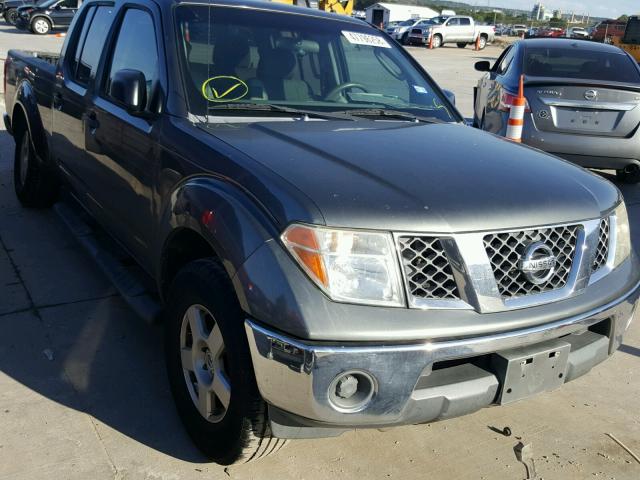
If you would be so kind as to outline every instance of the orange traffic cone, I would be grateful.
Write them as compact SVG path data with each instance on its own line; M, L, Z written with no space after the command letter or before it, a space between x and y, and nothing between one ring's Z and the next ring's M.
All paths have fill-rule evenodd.
M429 50L430 49L433 49L433 34L430 34L428 45Z
M479 34L476 38L475 45L474 51L479 51L480 49L480 36Z
M517 97L514 98L511 105L506 134L506 138L514 142L520 143L521 141L524 122L524 116L526 105L526 99L524 96L524 75L521 75L519 82L519 89Z

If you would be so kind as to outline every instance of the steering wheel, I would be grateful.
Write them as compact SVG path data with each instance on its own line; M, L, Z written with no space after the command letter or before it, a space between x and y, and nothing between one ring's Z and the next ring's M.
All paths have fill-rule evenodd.
M335 87L325 96L324 100L329 101L336 100L338 95L339 94L348 89L355 88L359 89L368 94L367 88L363 85L359 83L353 82L346 82L341 84L340 84Z

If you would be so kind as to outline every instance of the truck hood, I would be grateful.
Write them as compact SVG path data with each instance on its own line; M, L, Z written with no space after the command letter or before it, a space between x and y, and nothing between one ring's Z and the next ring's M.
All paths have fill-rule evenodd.
M223 141L257 161L305 193L321 212L328 226L442 233L515 228L571 222L599 217L619 201L619 192L612 184L598 176L555 157L463 125L418 123L362 120L357 122L341 121L281 121L240 124L210 124L207 130Z

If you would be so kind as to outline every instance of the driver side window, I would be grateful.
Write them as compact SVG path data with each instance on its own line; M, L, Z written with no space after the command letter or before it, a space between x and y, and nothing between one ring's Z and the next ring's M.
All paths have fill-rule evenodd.
M375 47L363 45L354 45L342 37L341 42L348 70L348 77L344 81L362 84L369 92L398 98L405 102L410 102L410 92L408 83L405 81L401 82L386 69L396 66L390 60L384 63L385 68L380 68L381 61L375 53ZM357 91L358 95L362 92ZM402 71L397 73L401 75Z
M504 75L507 71L515 55L515 47L510 47L503 55L503 56L499 58L493 68L496 74L500 75Z

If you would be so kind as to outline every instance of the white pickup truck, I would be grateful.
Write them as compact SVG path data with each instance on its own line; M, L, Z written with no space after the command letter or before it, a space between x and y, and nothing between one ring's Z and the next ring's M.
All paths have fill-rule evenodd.
M464 48L470 44L474 44L479 38L479 48L484 49L488 43L493 42L495 35L495 31L493 26L482 26L476 25L472 17L468 16L454 16L450 17L434 17L429 24L418 27L414 27L409 34L409 43L415 45L428 45L432 36L432 44L433 48L438 48L447 43L456 43L459 48Z

